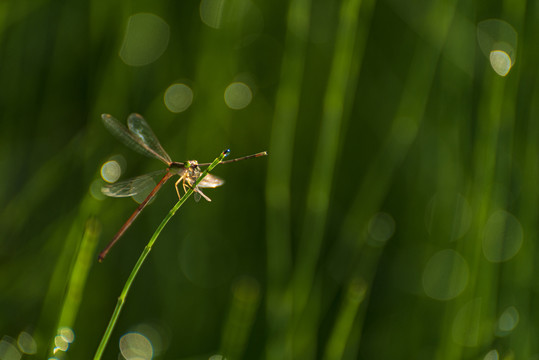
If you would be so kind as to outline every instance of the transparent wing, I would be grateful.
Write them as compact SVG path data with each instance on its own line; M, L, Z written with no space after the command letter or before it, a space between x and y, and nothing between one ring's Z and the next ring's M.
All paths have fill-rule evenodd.
M130 114L127 121L129 130L137 137L153 152L161 157L166 160L166 162L170 164L172 162L170 157L165 150L164 150L155 134L153 132L149 125L141 115L136 113Z
M161 160L168 165L172 161L168 155L162 148L160 145L162 152L158 152L149 145L145 143L141 137L130 130L109 114L102 114L102 119L105 126L109 131L127 146L133 150L147 156ZM154 138L154 142L160 143L158 141L150 130L150 131ZM149 129L149 127L142 117L138 115L146 125Z
M207 174L204 178L198 185L198 187L203 188L214 188L223 185L225 181L221 178L218 177L211 174Z
M167 169L157 171L115 183L103 186L101 190L104 195L112 197L128 197L140 194L148 194L157 184L156 178L163 176Z

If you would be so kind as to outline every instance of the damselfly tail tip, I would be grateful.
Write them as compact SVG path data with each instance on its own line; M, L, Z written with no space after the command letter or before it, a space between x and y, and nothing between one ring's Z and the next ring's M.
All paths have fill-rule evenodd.
M268 155L267 151L262 151L264 152L260 152L255 154L250 157L252 157L256 158L257 157L266 156Z
M230 151L230 149L227 149L223 151L223 153L225 157L229 155Z

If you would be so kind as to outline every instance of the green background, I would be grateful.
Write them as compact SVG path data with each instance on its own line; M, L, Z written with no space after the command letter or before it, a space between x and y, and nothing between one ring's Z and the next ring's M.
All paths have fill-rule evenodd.
M99 115L108 112L123 122L131 112L142 113L173 160L211 162L223 149L231 148L231 158L267 150L269 157L218 166L213 173L227 180L225 186L205 191L213 202L188 200L164 230L131 289L103 358L118 359L120 336L135 330L151 339L157 359L206 359L218 353L230 359L530 359L538 356L536 299L538 150L538 4L534 2L353 0L231 1L34 1L0 2L0 338L0 357L8 359L5 348L15 349L21 331L32 335L37 345L36 359L50 356L59 327L71 327L76 337L68 350L55 353L58 358L85 359L94 356L123 285L147 241L178 198L170 182L101 264L97 262L97 254L137 206L131 199L95 198L90 191L104 162L118 153L126 157L126 178L163 168L162 164L131 151L105 130ZM141 12L157 14L169 27L168 46L158 59L144 66L128 66L119 55L130 16ZM508 22L518 34L518 43L511 43L517 60L506 78L496 74L478 44L477 25L490 17ZM165 90L176 81L188 84L195 91L192 105L179 115L168 111L163 101ZM244 80L253 92L253 101L241 111L228 108L223 97L227 85ZM213 8L218 30L201 21L201 5ZM146 47L162 40L149 38Z

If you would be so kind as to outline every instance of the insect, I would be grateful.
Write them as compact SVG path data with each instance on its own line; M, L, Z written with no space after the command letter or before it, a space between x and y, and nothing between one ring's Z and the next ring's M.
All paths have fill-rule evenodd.
M154 177L160 174L164 174L161 179L118 231L111 241L97 257L101 263L107 254L160 189L172 176L177 175L180 177L175 184L176 191L179 199L181 199L179 187L180 182L184 191L188 188L192 188L197 201L202 197L208 201L212 200L202 192L201 188L214 188L224 184L224 180L211 174L207 174L197 186L193 187L202 172L199 166L207 166L211 163L199 163L195 160L180 162L174 162L163 148L147 122L141 115L134 113L128 117L127 127L109 114L103 114L102 119L106 128L127 146L140 153L159 160L166 164L167 168L159 171L112 184L102 186L102 194L113 197L128 197L142 193L153 181ZM221 164L235 162L267 155L266 151L221 162Z

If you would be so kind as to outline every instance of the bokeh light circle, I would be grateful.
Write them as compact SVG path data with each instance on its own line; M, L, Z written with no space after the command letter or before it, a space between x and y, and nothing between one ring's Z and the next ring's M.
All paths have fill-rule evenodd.
M176 83L169 86L165 92L164 97L164 102L168 110L174 113L179 113L184 111L188 109L192 103L193 99L193 93L192 89L188 86L180 83Z
M477 28L477 37L480 48L484 55L489 59L491 66L496 73L501 76L506 76L516 61L517 45L518 34L510 24L500 19L488 19L478 23Z
M518 310L513 306L509 306L500 316L498 320L498 329L500 333L497 335L503 335L514 330L518 324L520 316Z
M133 15L129 18L119 55L125 64L132 66L143 66L151 63L157 60L164 52L168 45L170 33L170 26L160 17L151 13L138 13Z
M21 359L22 355L21 354L15 345L14 346L15 341L14 339L8 336L3 336L1 340L0 341L0 359L18 360Z
M224 95L225 102L228 107L235 110L239 110L247 107L250 103L253 97L252 92L249 86L242 82L232 82L226 89Z
M54 339L55 348L55 352L58 351L64 351L64 352L68 350L70 344L66 339L66 338L60 335L56 335Z
M449 300L459 295L465 288L468 282L469 273L467 261L457 252L451 249L447 249L438 252L431 257L427 263L424 269L422 278L423 288L425 292L428 296L438 300Z
M120 352L126 360L147 360L152 359L153 355L153 347L148 338L141 334L136 332L129 332L121 337L119 343Z
M386 213L381 212L376 214L369 220L368 227L369 239L369 243L376 246L383 245L386 241L392 237L395 231L395 222L392 216Z
M495 50L490 53L490 58L489 58L491 65L493 69L498 75L502 76L506 76L509 72L512 65L511 60L509 56L505 51L499 50Z
M36 353L37 351L37 344L34 338L28 333L24 331L19 334L17 341L17 344L20 350L25 354L32 355Z
M201 0L199 8L199 12L202 22L206 24L206 25L215 29L218 29L222 26L223 16L226 0Z
M114 160L111 160L104 163L101 168L101 175L102 179L109 183L113 183L117 181L120 177L122 172L122 168L118 162Z
M523 242L523 231L522 226L516 217L509 213L503 210L499 210L492 214L486 223L482 241L484 255L490 262L503 262L508 260L515 256L520 249Z
M499 359L499 355L497 350L495 349L493 349L488 352L483 359L484 360L497 360Z

